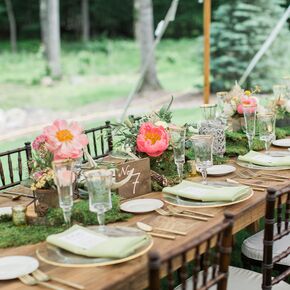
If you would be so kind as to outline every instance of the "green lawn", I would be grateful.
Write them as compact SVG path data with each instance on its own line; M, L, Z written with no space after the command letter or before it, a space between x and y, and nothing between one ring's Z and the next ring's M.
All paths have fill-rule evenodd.
M41 84L41 81L46 74L46 68L39 42L35 41L25 41L19 42L19 53L15 54L10 53L8 42L0 43L0 65L1 69L0 80L0 100L2 109L14 107L42 107L57 110L70 110L89 103L114 99L127 96L138 76L139 70L139 50L137 44L131 40L120 40L98 39L84 45L78 42L62 42L62 63L63 77L61 81L57 82L51 87L47 87ZM158 47L156 54L159 79L166 90L178 91L202 87L202 44L200 39L182 39L180 40L163 40Z

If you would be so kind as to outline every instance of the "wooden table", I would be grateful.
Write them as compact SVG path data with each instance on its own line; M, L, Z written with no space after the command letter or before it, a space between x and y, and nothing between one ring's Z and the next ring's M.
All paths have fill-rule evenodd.
M159 216L155 213L136 215L127 222L121 222L116 224L121 225L133 225L138 221L143 221L152 225L161 223L169 228L189 231L186 237L178 236L176 240L166 240L158 238L154 238L154 242L153 249L163 255L178 247L182 247L189 241L209 230L222 220L225 209L235 215L234 229L234 233L236 233L264 216L266 192L257 191L250 199L239 204L226 207L202 210L215 214L214 218L207 222L198 221L184 218L168 217ZM86 287L86 289L118 290L133 289L140 290L146 288L147 284L147 255L123 264L118 265L92 268L65 268L53 266L40 262L40 269L52 275L76 282ZM15 255L26 255L35 256L35 252L39 244L6 249L0 249L0 256ZM0 290L23 290L31 288L16 280L8 282L0 282ZM162 193L151 193L143 197L162 198ZM264 181L263 185L273 186L278 184L282 186L282 183ZM290 170L285 170L282 174L290 177ZM33 289L44 289L35 285ZM226 179L224 177L218 179Z

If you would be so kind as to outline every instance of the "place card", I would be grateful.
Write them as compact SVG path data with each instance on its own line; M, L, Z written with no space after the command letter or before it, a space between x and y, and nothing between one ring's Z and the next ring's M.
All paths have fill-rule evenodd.
M99 235L95 233L91 233L87 230L80 229L76 229L76 230L66 233L65 232L62 236L58 237L58 240L69 244L73 246L81 247L83 249L88 250L93 248L102 243L108 239L108 237L103 235Z
M0 216L3 215L12 215L12 207L0 207Z

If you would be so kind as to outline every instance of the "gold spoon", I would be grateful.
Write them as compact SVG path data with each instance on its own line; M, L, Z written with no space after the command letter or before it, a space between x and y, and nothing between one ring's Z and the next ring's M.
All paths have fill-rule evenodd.
M171 233L184 236L188 233L185 232L174 230L164 228L160 227L153 227L145 223L141 222L137 222L137 226L141 229L143 229L145 231L150 232L155 230L162 231L169 233Z
M156 233L151 232L153 230L151 226L138 222L136 223L138 228L146 232L150 232L150 235L152 236L168 239L174 240L176 237L173 235L168 235Z

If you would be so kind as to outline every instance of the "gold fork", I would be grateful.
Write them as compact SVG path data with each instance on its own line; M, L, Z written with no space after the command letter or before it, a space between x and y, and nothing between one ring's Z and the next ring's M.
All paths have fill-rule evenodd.
M175 207L170 205L169 204L167 208L173 211L176 211L178 213L188 213L196 215L199 215L211 218L215 216L212 214L204 213L191 210L180 208Z
M26 285L32 286L36 285L40 285L50 289L57 290L64 290L63 288L49 284L45 282L41 282L37 280L33 277L28 274L26 275L25 275L18 277L21 282Z
M79 290L85 289L85 287L81 285L68 281L61 279L56 277L50 276L47 274L43 272L38 269L32 273L33 277L39 281L44 282L50 281L55 281L64 285L69 286L76 289L81 289Z
M169 211L169 212L162 209L156 209L155 211L161 215L166 216L173 216L186 217L194 219L201 221L208 221L208 219L206 218L190 215L186 214L178 213L171 211Z

